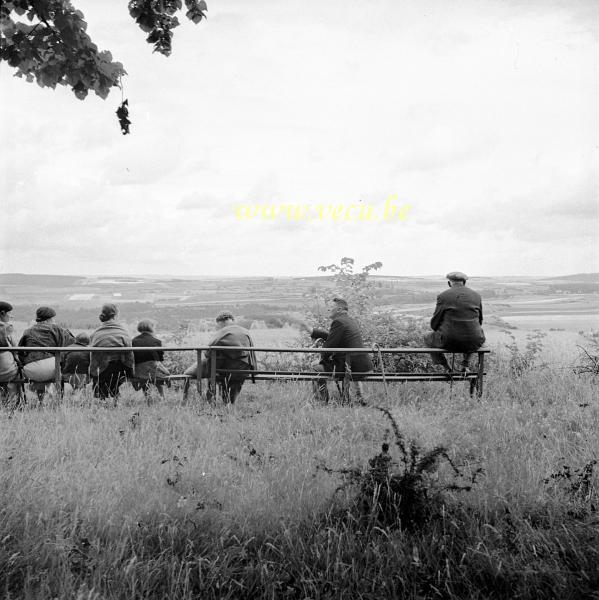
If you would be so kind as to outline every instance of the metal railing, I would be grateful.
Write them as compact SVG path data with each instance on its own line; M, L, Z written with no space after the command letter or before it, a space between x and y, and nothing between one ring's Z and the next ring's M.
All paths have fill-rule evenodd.
M195 352L199 372L202 362L202 352L211 353L218 351L232 351L240 348L257 352L317 354L327 353L360 354L439 354L446 353L455 354L459 352L435 348L414 348L410 347L390 348L380 348L376 346L369 348L304 348L216 346L202 345L200 346L163 346L141 347L100 347L82 346L60 347L27 347L13 346L0 349L2 351L8 351L19 354L33 352L41 352L54 355L55 364L54 371L54 382L59 388L62 382L61 358L64 353L75 352L104 353L151 352L162 351L169 352L176 351ZM476 376L476 386L479 397L482 393L484 372L484 356L491 351L485 348L473 351L472 354L478 354L478 361L477 370L472 374ZM216 360L211 360L210 384L213 388L216 377ZM196 385L198 392L202 394L202 377L197 377Z

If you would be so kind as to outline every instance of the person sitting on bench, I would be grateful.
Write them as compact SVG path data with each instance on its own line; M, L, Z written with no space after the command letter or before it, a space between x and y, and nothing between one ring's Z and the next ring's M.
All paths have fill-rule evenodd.
M135 366L135 378L133 381L133 387L137 390L142 389L147 398L151 384L156 387L161 397L164 397L164 393L163 386L170 374L167 368L162 364L164 359L164 351L157 349L162 346L162 342L154 335L154 324L150 319L145 319L138 322L137 329L140 334L132 339L132 347L156 347L156 350L146 351L134 352Z
M75 337L71 332L55 323L56 311L50 307L41 306L36 310L36 323L25 331L18 344L23 347L64 347L74 343ZM30 388L37 392L40 402L44 397L46 384L54 379L55 371L55 359L53 353L41 351L19 351L19 357L23 365L23 373L30 382Z
M64 360L62 370L63 376L63 380L70 384L74 390L82 389L89 383L90 379L89 372L91 355L89 351L83 350L89 346L90 338L88 334L84 332L77 335L75 339L75 343L68 348L77 348L77 350L63 354Z
M217 316L216 321L218 330L213 339L209 342L209 346L224 346L231 347L231 350L220 350L215 353L211 353L212 357L216 353L216 369L243 370L255 370L257 364L255 354L251 349L254 345L249 331L235 323L233 315L229 312L223 312ZM248 374L216 374L221 386L223 401L233 404L238 396ZM202 378L210 378L211 364L209 359L203 359L199 369ZM198 367L197 362L186 370L185 374L193 378L198 378ZM208 393L214 393L210 389Z
M0 398L4 399L12 397L18 393L18 385L10 382L18 376L18 364L13 353L9 348L15 345L12 337L13 331L13 325L9 321L13 318L10 314L13 309L11 304L4 301L0 301Z
M94 396L104 400L108 397L114 398L115 406L120 387L127 379L133 377L134 357L132 351L118 351L116 348L132 346L132 340L125 326L118 321L118 307L113 304L104 304L98 319L103 323L93 332L90 341L92 347L114 347L115 352L94 352L91 359L90 370L94 387Z
M481 326L483 321L483 313L481 296L475 291L465 286L468 276L461 272L456 271L447 274L449 289L443 292L438 296L435 310L431 322L432 332L425 337L425 343L432 348L441 348L453 353L458 352L463 354L460 370L464 373L469 373L470 355L485 343L485 336ZM432 362L441 366L448 372L452 371L444 354L436 353L431 355Z
M363 389L360 375L364 375L372 371L373 367L370 355L363 353L324 353L319 364L315 365L314 369L319 372L335 372L335 379L351 379L358 400L363 402ZM348 313L348 304L343 298L333 298L328 305L331 321L331 326L326 339L323 344L323 348L364 348L361 332L358 323ZM326 380L319 380L315 389L317 399L325 402L329 401L328 389ZM349 401L349 387L344 380L342 396L344 401ZM312 337L318 337L317 330L313 330Z

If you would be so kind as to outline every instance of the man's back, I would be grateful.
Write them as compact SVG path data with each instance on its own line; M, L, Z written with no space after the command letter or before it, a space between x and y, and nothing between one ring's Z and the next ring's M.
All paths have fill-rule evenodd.
M483 321L482 302L481 296L475 291L465 286L456 286L448 289L441 293L437 299L437 306L434 314L431 320L431 325L432 329L437 330L443 321L458 319L458 320L473 319L477 320L480 325Z
M333 319L327 340L324 344L324 348L362 348L364 345L360 329L358 323L351 317L347 314L339 314ZM372 363L369 354L356 354L348 353L348 360L351 370L355 372L366 372L372 370ZM344 370L344 358L342 354L335 353L332 360L337 370Z
M431 321L431 328L441 334L443 338L443 347L468 350L474 350L484 343L484 334L481 327L483 320L482 300L480 294L465 286L453 286L442 293L438 296L436 308Z
M237 350L227 350L219 351L219 358L239 360L243 360L255 368L256 364L255 354L251 349L254 345L248 330L236 324L230 324L219 330L211 341L209 345L214 346L222 346L244 348Z

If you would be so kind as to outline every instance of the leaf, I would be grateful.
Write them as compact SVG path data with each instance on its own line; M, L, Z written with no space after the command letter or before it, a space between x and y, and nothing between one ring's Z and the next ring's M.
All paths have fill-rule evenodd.
M128 99L125 99L117 110L116 112L119 122L123 135L129 134L129 126L131 122L128 118Z

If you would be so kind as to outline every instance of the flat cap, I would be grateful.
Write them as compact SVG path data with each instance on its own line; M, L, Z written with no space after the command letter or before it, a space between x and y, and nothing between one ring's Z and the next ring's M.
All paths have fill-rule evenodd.
M468 276L462 272L456 271L454 271L447 274L446 278L451 281L461 281L465 282L468 280Z
M220 322L228 320L234 320L234 318L233 314L227 311L224 311L219 314L216 318L216 322Z
M9 303L4 301L0 301L0 312L9 312L13 310L13 306Z
M41 306L36 311L36 322L42 322L47 320L57 315L56 314L55 310L50 307Z

